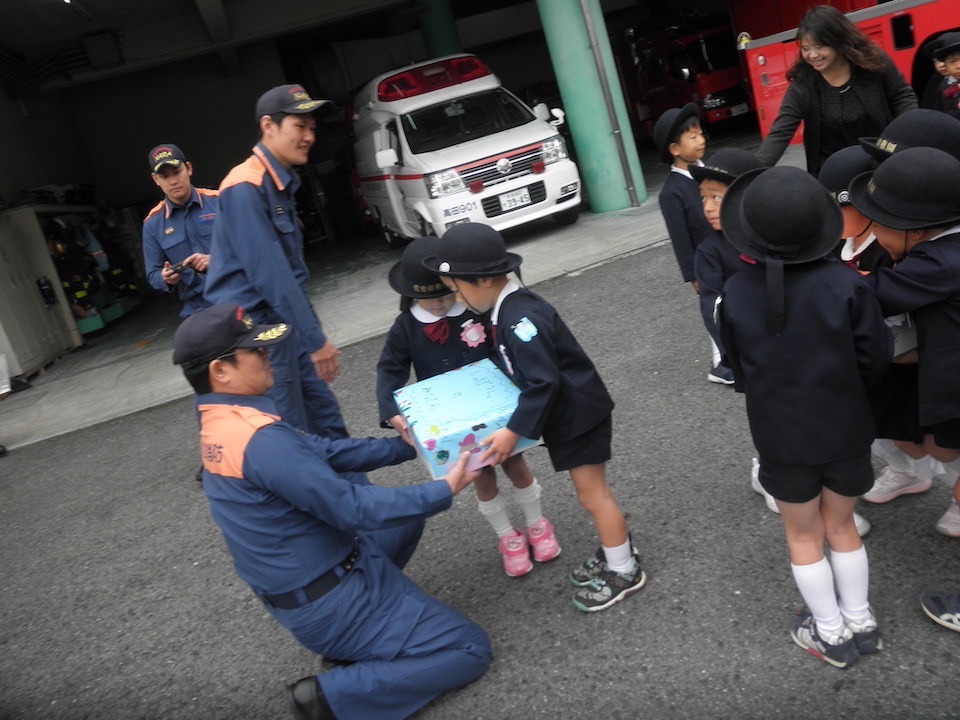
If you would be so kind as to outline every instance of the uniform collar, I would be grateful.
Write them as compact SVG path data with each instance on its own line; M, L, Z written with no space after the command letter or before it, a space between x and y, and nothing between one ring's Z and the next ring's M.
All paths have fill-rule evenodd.
M692 175L688 169L681 169L674 165L671 165L670 171L681 175L689 178L692 180L694 179ZM699 160L694 164L701 167L705 164Z
M253 154L258 158L273 181L279 191L283 191L287 189L288 185L297 181L297 176L282 166L267 148L261 143L257 143L252 150ZM297 185L292 186L292 190L296 189Z
M183 205L177 205L171 202L168 198L164 197L165 219L169 219L170 215L176 210L181 209L187 209L191 204L197 203L201 209L203 206L203 199L195 187L191 187L191 195L187 202Z
M508 281L501 291L495 304L491 317L491 323L495 326L498 322L499 310L505 298L520 289L520 287L516 282L509 280Z
M264 395L242 395L219 393L209 393L196 396L195 403L198 408L204 405L226 405L248 407L273 415L281 416L273 399Z
M414 318L420 322L426 324L431 324L442 319L434 315L426 310L418 304L415 304L410 307L410 311ZM455 302L448 311L444 317L457 317L463 314L467 307L463 303Z

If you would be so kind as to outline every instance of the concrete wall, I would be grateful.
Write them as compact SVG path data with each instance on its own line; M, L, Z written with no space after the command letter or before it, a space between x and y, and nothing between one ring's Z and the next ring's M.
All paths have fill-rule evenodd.
M150 179L146 158L149 150L159 143L170 142L179 145L194 165L194 180L197 185L215 187L230 168L245 158L259 136L254 114L255 100L267 89L285 81L274 43L267 41L240 49L242 75L225 78L217 56L210 55L128 75L81 86L64 92L72 111L72 117L88 161L84 169L97 188L98 196L113 207L160 200L159 192Z

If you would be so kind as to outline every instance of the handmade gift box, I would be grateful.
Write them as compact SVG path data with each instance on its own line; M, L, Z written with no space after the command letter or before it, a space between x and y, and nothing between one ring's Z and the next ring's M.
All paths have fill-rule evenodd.
M407 421L420 453L434 478L442 479L464 451L472 453L467 468L473 470L481 467L480 457L485 450L478 443L497 430L505 427L518 404L519 388L488 359L484 359L402 388L393 393L400 412ZM515 453L539 444L540 440L520 438L515 448Z

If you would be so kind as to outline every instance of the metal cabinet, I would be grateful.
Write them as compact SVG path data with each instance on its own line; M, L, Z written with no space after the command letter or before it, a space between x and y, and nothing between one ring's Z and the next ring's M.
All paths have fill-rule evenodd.
M83 343L64 293L41 226L40 217L95 212L93 206L35 205L15 208L0 213L0 352L6 355L12 376L30 375L55 359L63 352ZM42 277L49 280L56 302L48 303L41 292L38 282Z

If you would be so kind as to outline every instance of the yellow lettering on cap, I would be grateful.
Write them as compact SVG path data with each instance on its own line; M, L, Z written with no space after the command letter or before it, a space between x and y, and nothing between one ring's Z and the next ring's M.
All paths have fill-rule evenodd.
M875 181L872 179L868 182L868 186L867 189L869 194L874 194L876 187Z
M155 161L160 159L173 156L172 152L167 150L163 150L159 152L154 156Z
M248 330L253 328L254 324L252 318L248 314L244 314L240 319L244 325Z
M309 94L304 91L298 91L293 93L293 98L296 100L311 100Z

